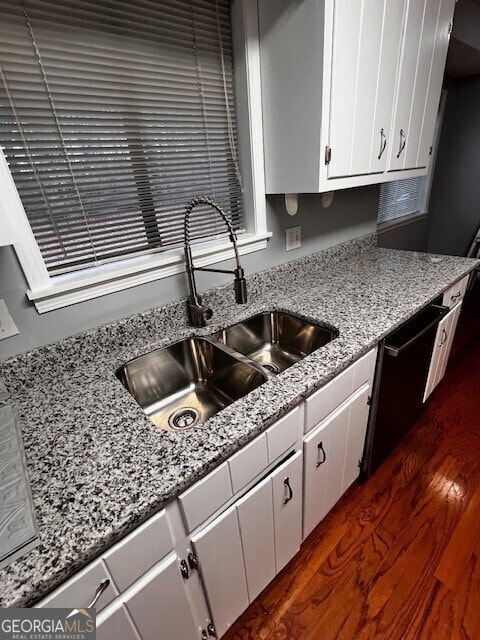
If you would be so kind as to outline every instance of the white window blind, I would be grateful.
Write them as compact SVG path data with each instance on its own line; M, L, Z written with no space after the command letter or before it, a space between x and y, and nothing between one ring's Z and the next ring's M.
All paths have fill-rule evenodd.
M379 203L378 218L378 224L389 222L403 217L417 213L423 213L425 208L425 199L428 182L427 176L412 178L381 184Z
M231 25L228 0L109 0L61 0L0 0L1 35L0 40L0 141L44 261L50 272L69 271L141 252L158 251L183 243L183 209L192 196L205 195L215 199L225 210L236 230L243 228L241 183L237 160L237 140L233 101ZM191 237L202 238L224 234L223 222L208 209L196 208Z

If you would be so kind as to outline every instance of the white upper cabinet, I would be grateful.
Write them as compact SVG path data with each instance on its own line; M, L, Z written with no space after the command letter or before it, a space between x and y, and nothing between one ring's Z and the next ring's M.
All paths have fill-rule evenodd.
M286 0L261 0L258 4L259 10L266 179L266 193L320 192L421 175L427 172L440 96L455 0L299 0L293 3Z
M373 122L373 128L371 132L370 173L382 173L386 170L387 162L393 143L393 112L397 73L401 49L405 8L405 0L385 0L381 2L373 0L372 4L383 7L383 22L381 30L381 49L379 57L370 61L372 72L378 68L377 84ZM372 111L368 111L363 117L368 122ZM368 23L364 22L364 30L368 31Z
M455 0L410 0L408 6L395 113L394 144L391 150L389 170L411 169L427 167L432 143L441 90L444 69L449 39L449 33Z
M442 87L443 77L452 25L452 16L455 8L456 0L442 0L439 11L431 69L427 96L424 105L423 125L421 131L418 151L417 166L427 166L429 159L432 142L434 136L440 97Z
M334 8L334 18L329 147L335 150L327 167L328 179L385 171L387 145L391 138L391 129L395 83L399 57L404 13L404 0L363 0L336 0Z

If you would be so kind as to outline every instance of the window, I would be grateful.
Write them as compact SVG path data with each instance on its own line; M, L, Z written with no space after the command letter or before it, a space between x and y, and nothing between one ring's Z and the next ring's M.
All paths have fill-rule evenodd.
M243 211L242 183L237 155L237 137L234 101L233 59L229 0L112 1L72 0L54 4L41 0L0 0L0 15L3 26L0 47L0 71L3 81L0 93L0 142L45 267L40 286L30 288L64 289L86 277L95 282L103 272L109 279L119 276L112 269L112 262L124 270L129 263L134 274L136 265L146 270L154 264L178 263L183 237L183 211L190 198L206 194L221 203L237 232L247 227ZM196 208L193 233L207 262L215 261L207 247L226 232L221 222L209 209Z
M378 224L387 223L408 216L418 213L424 213L426 209L426 204L425 199L428 186L428 176L423 176L381 184L380 193L378 217Z

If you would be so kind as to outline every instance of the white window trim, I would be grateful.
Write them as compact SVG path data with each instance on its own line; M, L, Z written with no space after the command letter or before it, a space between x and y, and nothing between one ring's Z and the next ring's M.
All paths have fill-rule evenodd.
M49 275L35 239L3 152L0 147L0 220L11 227L9 240L13 240L13 245L28 284L27 297L33 301L39 314L181 273L185 271L183 249L177 248L155 253L141 255L78 271L54 276ZM245 51L235 53L238 64L242 64L247 94L246 107L247 113L240 113L239 118L248 123L250 143L250 159L242 168L243 172L249 172L245 183L251 185L252 192L245 200L245 221L249 232L239 234L239 251L241 255L265 249L271 233L267 231L261 97L260 57L257 12L257 0L235 0L235 19L231 27L237 31L237 42L242 42ZM195 244L192 251L195 263L202 267L235 257L229 241L222 239Z

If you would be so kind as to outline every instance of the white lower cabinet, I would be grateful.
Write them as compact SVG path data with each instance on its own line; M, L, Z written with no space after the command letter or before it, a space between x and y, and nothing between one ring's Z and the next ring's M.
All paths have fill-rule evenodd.
M175 553L171 553L147 573L100 614L97 621L97 640L170 640L175 637L184 640L198 640L199 636L198 628L194 621L179 569L179 559Z
M298 551L302 540L302 452L300 451L290 457L242 498L191 539L199 564L200 572L217 635L221 637L238 617Z
M237 509L244 559L249 601L253 601L276 575L274 516L271 479L268 477L253 490L238 502Z
M272 473L273 502L275 531L275 552L277 573L288 563L299 550L302 540L303 468L303 453L299 451Z
M459 303L441 320L438 326L432 354L430 365L423 401L425 402L443 378L446 370L454 336L461 310L462 303Z
M195 624L179 570L179 560L177 554L172 554L135 584L135 588L125 593L122 599L140 635L143 640L170 640L175 637L184 640L198 640L198 629ZM101 635L98 640L103 640Z
M97 617L97 636L98 640L141 640L131 621L124 604L120 601L115 603L103 611Z
M303 537L306 538L336 503L352 483L359 476L359 463L362 458L369 411L368 401L370 387L368 384L363 386L332 414L323 421L304 438L304 497L303 520Z
M234 505L217 518L199 533L191 538L192 544L200 565L200 571L202 579L217 635L221 637L241 613L247 608L249 601L241 538L236 506Z
M353 396L349 404L348 433L345 454L344 472L342 483L342 493L344 493L348 488L359 476L361 460L363 455L364 446L369 413L369 402L370 386L364 386Z
M326 419L304 439L304 502L303 525L303 538L307 537L327 513L325 500L327 480L327 472L330 461L330 420Z

